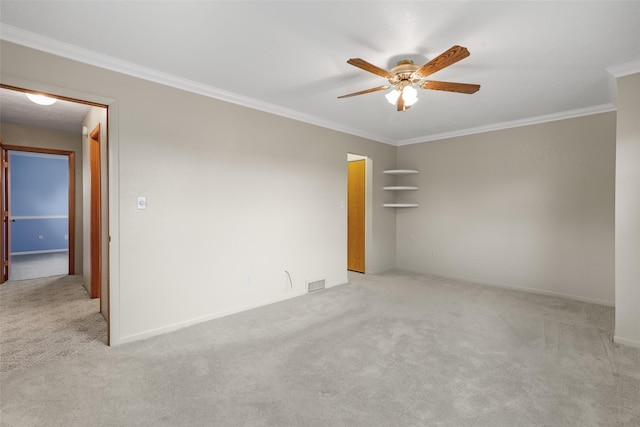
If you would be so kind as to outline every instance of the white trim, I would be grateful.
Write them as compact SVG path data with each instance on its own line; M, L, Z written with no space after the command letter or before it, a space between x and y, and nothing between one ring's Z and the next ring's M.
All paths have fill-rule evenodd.
M635 60L635 61L606 68L606 71L616 78L622 77L636 73L640 73L640 60Z
M260 307L287 300L293 298L308 295L306 291L291 293L278 297L269 299L228 310L203 316L153 329L142 332L120 337L118 344L122 344L136 341L171 332L190 326L224 317L249 310ZM114 345L113 341L111 344Z
M375 252L373 228L374 221L373 220L373 203L374 197L373 193L374 189L374 174L375 172L373 163L374 161L372 157L365 156L365 250L364 259L366 272L369 265L375 262L374 257ZM344 224L346 228L348 222L348 209L345 209ZM346 238L344 241L344 245L345 255L348 250L348 242ZM329 288L337 285L328 285L325 287ZM347 260L345 256L344 260L346 268L346 265ZM346 281L342 283L348 282L348 272L347 274ZM348 192L346 186L344 191Z
M108 283L109 289L108 301L109 341L109 346L115 346L121 343L121 310L122 304L120 298L120 259L119 196L119 105L117 101L113 100L104 104L108 106L107 114L108 132L107 150L108 164L108 241L107 245L109 265Z
M636 340L629 339L614 335L613 339L614 343L629 346L629 347L640 348L640 341Z
M516 127L607 112L615 110L615 105L612 103L535 117L499 123L456 131L399 140L387 138L293 110L231 92L125 61L106 55L20 29L9 25L1 25L0 30L0 39L87 64L205 96L321 127L391 145L400 146L475 134ZM640 61L635 61L630 63L608 68L607 71L618 77L640 71ZM611 98L615 103L615 95Z
M347 152L347 160L348 162L365 160L368 158L365 156L360 155Z
M11 157L23 157L44 158L58 160L63 160L68 162L68 154L53 154L47 153L33 152L18 150L9 149L8 151Z
M38 91L50 94L58 95L74 99L81 100L97 104L100 106L109 106L116 100L99 95L76 90L71 88L62 87L26 79L14 75L2 74L2 83L11 86L22 88L27 88L31 90ZM82 132L79 128L78 133Z
M30 255L37 254L54 253L69 252L69 249L53 249L51 250L30 251L18 252L13 252L10 254L11 256Z
M501 283L486 281L480 281L472 279L463 278L435 273L431 274L421 273L417 273L425 276L449 280L465 284L472 285L490 286L498 288L514 290L528 293L561 298L581 302L607 306L610 307L615 307L615 302L613 301L596 299L569 294L533 288L509 285Z
M394 145L394 141L356 129L286 108L207 85L125 61L73 45L59 41L7 25L3 25L0 29L0 39L98 67L194 93L276 115L302 122L388 144Z
M396 143L396 146L401 146L452 138L512 128L525 126L560 120L568 119L614 111L616 110L615 104L610 103L595 106L572 110L551 114L510 121L455 131L401 140Z
M628 63L606 68L606 70L608 73L608 82L609 90L611 95L612 103L617 105L617 78L623 77L631 74L640 73L640 60L636 60Z
M68 219L68 215L43 215L41 216L10 216L9 220L29 220L48 219Z

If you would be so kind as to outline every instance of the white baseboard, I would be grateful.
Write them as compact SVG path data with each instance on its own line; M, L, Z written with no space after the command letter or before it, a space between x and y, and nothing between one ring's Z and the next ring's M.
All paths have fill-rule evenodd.
M533 288L529 288L513 286L497 284L487 284L487 285L499 287L537 294L558 297L572 300L582 302L613 307L615 307L615 302L613 301L595 299L578 296L570 294L566 294L552 291L541 290Z
M557 292L544 290L533 288L515 286L494 282L480 281L472 279L451 276L436 274L438 273L420 273L416 272L416 274L424 274L430 276L461 282L495 287L520 291L530 293L542 295L558 297L577 301L612 307L615 307L615 301L603 300L595 299Z
M142 332L121 337L114 345L118 345L145 339L171 332L190 326L211 320L220 318L245 311L279 302L307 294L307 292L296 292L270 299L224 311L210 314L203 316L172 324Z
M614 343L629 346L629 347L640 348L640 341L636 340L629 339L614 335L613 339Z

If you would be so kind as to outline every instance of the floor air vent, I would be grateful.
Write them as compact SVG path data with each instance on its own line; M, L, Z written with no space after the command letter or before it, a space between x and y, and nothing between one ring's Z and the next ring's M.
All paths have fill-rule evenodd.
M322 280L310 281L307 282L307 286L308 292L309 293L325 289L325 281L323 278Z

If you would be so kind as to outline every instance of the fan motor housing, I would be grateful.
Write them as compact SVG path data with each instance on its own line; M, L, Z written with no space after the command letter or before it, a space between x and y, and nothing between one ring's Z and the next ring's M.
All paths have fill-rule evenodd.
M389 71L394 75L387 80L393 85L400 83L401 81L405 81L411 84L418 82L420 80L420 76L414 75L415 71L419 68L412 60L405 59L397 62L397 65Z

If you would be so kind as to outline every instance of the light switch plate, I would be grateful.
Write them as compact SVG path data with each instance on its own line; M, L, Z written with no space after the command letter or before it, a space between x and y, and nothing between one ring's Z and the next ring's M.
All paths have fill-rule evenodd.
M145 196L138 196L137 201L137 207L139 210L143 210L147 209L147 201Z

